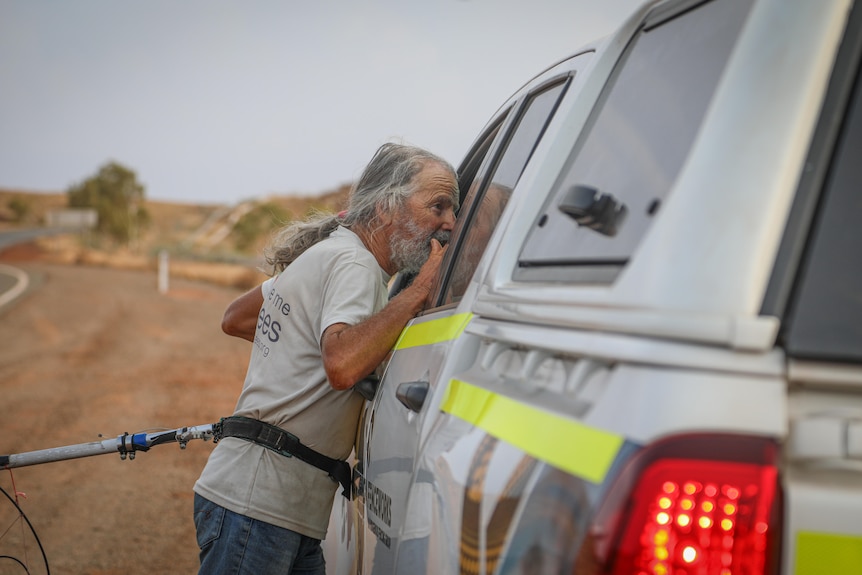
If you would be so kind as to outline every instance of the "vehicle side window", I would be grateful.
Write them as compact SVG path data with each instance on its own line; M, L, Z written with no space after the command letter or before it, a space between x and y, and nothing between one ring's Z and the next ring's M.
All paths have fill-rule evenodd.
M789 310L786 346L789 355L800 358L857 362L862 360L862 268L859 264L858 250L862 242L862 194L862 162L862 104L862 80L858 74L854 91L848 106L843 132L835 149L832 166L825 183L819 212L814 220L807 253L800 269L800 277Z
M508 115L511 111L511 108L492 125L474 147L472 151L459 167L458 178L460 197L460 204L459 217L466 212L476 188L475 182L481 181L489 169L490 161L489 153Z
M634 38L613 73L585 129L523 247L514 277L521 280L555 280L582 283L610 284L627 263L676 180L696 136L750 6L748 1L722 2L715 0L675 14L662 14L660 21L650 21Z
M515 186L554 113L570 79L565 77L556 80L528 96L517 121L510 130L511 134L490 178L477 178L471 183L467 198L468 203L462 210L458 225L462 229L460 239L457 243L444 290L443 304L457 302L462 297Z

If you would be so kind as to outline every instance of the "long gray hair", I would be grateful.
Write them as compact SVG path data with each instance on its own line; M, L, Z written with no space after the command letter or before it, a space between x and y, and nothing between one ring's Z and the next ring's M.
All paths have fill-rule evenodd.
M418 190L414 179L427 162L434 162L449 170L455 178L455 170L447 161L425 150L411 145L388 143L379 148L350 192L347 210L338 214L316 214L305 220L291 223L278 232L263 254L275 273L281 272L311 246L326 238L340 225L350 228L355 226L373 231L378 218L378 209L385 214L397 212L404 204L405 200Z

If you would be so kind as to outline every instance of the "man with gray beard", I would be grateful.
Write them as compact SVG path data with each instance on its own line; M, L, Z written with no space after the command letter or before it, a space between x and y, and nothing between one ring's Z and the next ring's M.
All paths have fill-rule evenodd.
M420 228L419 224L411 220L406 220L401 228L394 231L390 240L390 250L393 255L393 262L399 271L413 276L418 273L422 266L430 257L433 239L444 246L449 242L450 230L438 230L431 233Z
M352 190L345 212L291 225L280 232L266 254L275 275L229 304L221 324L224 332L254 342L246 378L233 415L220 422L219 441L195 486L195 521L201 561L200 574L325 573L325 567L320 542L325 536L334 493L339 482L349 490L349 469L343 461L351 452L363 399L350 389L383 361L408 321L422 310L435 281L455 219L459 198L455 171L446 161L420 148L387 143L379 148ZM399 270L415 274L414 282L389 301L386 282Z

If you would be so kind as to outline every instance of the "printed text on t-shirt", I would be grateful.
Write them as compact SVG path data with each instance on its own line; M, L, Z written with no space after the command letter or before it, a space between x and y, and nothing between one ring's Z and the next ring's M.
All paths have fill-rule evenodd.
M259 314L259 318L257 328L261 335L265 337L270 342L274 343L279 340L282 329L282 325L279 320L278 313L285 317L289 315L290 311L290 307L289 303L285 302L281 295L273 288L268 294L268 298L269 305L262 307Z

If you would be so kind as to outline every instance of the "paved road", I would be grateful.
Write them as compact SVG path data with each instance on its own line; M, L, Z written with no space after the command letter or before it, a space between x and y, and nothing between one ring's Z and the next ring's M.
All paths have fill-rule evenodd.
M4 264L0 264L0 309L15 299L26 291L29 286L29 276L21 270Z
M12 275L5 272L3 268L7 266L0 265L0 294L2 294L9 290L17 283L17 279Z
M25 292L29 284L29 278L26 273L19 269L8 265L0 264L0 309ZM42 236L52 235L65 232L60 229L38 228L11 230L0 232L0 251L13 245L26 242Z
M0 232L0 250L7 247L20 243L26 242L42 236L54 235L61 233L65 233L65 230L53 228L31 228L29 229L9 230Z

